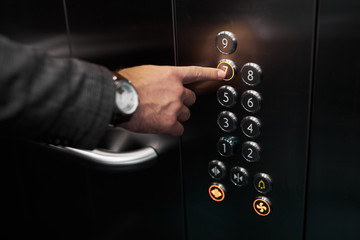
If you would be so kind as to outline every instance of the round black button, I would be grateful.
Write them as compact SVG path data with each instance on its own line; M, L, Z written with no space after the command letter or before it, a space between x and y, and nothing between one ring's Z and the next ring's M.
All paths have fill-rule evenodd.
M248 142L243 143L242 148L242 156L245 157L243 158L249 162L256 162L260 160L260 147L257 143L250 141L246 141Z
M228 59L223 59L219 61L217 68L222 70L225 71L226 75L224 79L222 80L226 81L229 81L235 78L237 72L237 68L234 62Z
M237 41L233 33L232 33L228 31L221 31L223 32L219 32L216 37L216 46L219 51L224 54L229 54L233 53L236 49L237 45Z
M268 193L272 188L272 181L269 175L264 173L259 173L254 176L254 186L257 191L264 194Z
M267 216L270 214L271 208L271 203L269 199L263 196L260 196L256 198L253 203L253 208L256 213L261 216Z
M231 182L235 184L236 186L240 186L240 187L244 186L248 184L248 178L249 176L247 170L241 167L237 166L233 168L232 168L230 172L230 178Z
M226 172L226 168L224 164L221 162L217 160L214 160L209 163L208 168L209 175L213 178L217 180L219 180L225 177Z
M225 157L229 157L234 155L235 150L238 143L238 139L236 137L230 136L225 136L220 138L217 144L217 149L220 155L221 155Z
M241 103L244 109L248 111L249 112L255 112L259 110L260 108L261 97L259 93L253 90L248 90L244 92L241 97Z
M218 115L217 122L218 126L224 131L227 132L231 132L237 129L237 118L234 113L227 111L223 111Z
M260 130L261 124L259 120L255 117L251 116L248 116L242 119L241 124L242 131L245 135L251 138L255 138L259 136L260 134Z
M227 107L231 107L235 105L237 102L238 95L236 91L233 87L226 85L220 87L217 92L217 99L219 103L223 106Z
M243 81L247 84L251 86L255 86L259 84L261 81L262 75L262 71L259 65L258 65L254 63L247 63L242 67L241 72L241 76Z

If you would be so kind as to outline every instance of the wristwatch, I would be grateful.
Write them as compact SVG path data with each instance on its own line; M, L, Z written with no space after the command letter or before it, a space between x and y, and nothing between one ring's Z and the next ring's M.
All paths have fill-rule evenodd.
M112 119L110 125L116 126L120 124L130 120L130 119L137 109L139 104L139 100L138 95L136 90L129 80L126 79L116 72L113 72L113 80L116 88L115 97L115 104Z

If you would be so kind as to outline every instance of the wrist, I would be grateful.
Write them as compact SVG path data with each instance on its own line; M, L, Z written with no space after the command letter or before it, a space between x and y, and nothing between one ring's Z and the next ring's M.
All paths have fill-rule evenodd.
M136 90L129 80L126 79L117 72L113 72L113 81L116 89L115 94L115 102L111 120L110 125L116 126L122 123L129 121L137 109L139 104L139 100L138 95Z

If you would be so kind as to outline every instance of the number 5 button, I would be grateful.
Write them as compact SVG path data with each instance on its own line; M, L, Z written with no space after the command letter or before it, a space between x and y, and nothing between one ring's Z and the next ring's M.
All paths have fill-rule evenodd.
M235 105L237 103L238 95L236 91L233 87L226 85L220 87L217 92L217 99L219 103L223 106L227 107L231 107Z

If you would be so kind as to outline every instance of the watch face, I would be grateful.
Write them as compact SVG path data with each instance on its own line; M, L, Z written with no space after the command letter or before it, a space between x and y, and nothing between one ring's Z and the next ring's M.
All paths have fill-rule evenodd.
M124 80L119 80L117 86L117 91L115 100L117 106L123 115L130 115L134 113L137 108L138 104L139 104L138 97L137 93L134 87L128 81Z

